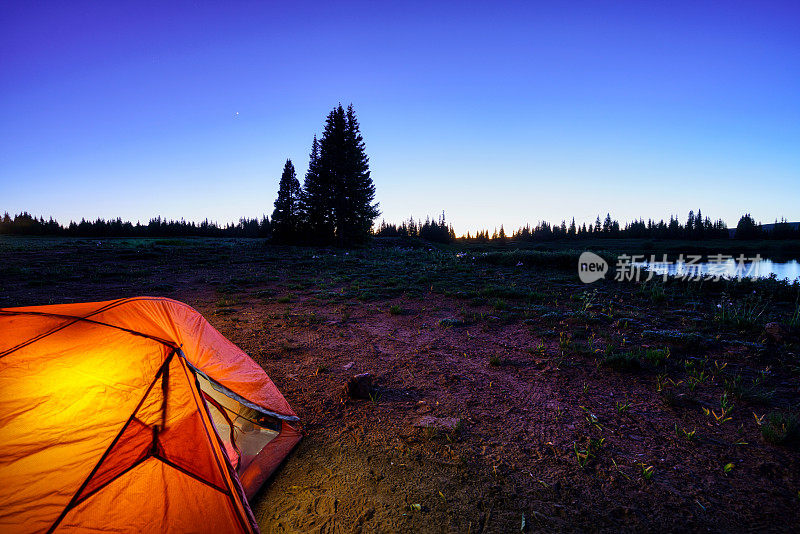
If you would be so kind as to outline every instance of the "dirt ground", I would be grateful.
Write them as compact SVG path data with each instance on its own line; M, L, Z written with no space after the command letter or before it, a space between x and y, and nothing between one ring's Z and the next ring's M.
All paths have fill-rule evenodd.
M791 421L769 432L766 428L774 414L796 414L800 405L800 347L791 292L758 287L749 295L685 288L601 282L589 287L578 282L576 272L516 265L493 265L457 251L395 248L352 251L271 248L257 241L215 240L8 240L0 241L0 307L101 300L144 294L171 297L190 304L263 367L299 415L306 436L251 505L263 532L444 532L593 531L797 531L800 526L800 458ZM372 372L375 384L369 399L350 399L343 390L351 375Z

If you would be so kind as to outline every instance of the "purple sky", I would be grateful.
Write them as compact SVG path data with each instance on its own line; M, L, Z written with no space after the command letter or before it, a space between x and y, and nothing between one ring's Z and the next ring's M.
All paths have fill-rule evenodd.
M292 158L302 178L313 134L321 132L325 114L338 103L353 103L361 122L383 216L388 221L446 213L458 233L503 225L508 229L541 220L589 222L609 211L616 219L685 217L690 208L733 225L745 210L766 223L781 217L800 221L800 4L789 2L599 2L439 3L225 2L22 2L5 3L0 9L0 210L69 219L112 217L145 221L154 216L225 222L271 213L284 160Z

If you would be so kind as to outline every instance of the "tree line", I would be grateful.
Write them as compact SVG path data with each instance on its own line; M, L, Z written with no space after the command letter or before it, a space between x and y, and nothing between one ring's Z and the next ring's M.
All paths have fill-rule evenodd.
M695 240L735 238L741 240L768 239L800 239L800 224L789 222L785 219L764 225L757 223L749 213L744 214L739 220L736 228L731 231L723 220L712 221L698 210L696 214L691 210L684 225L677 217L671 216L668 222L641 219L626 223L622 226L608 214L602 222L599 215L593 224L576 225L574 217L569 225L563 219L560 225L553 224L543 221L535 226L526 225L511 234L510 239L506 234L503 225L490 236L487 230L478 231L475 235L466 234L461 240L470 243L501 243L509 240L517 242L548 241L568 239L603 239L607 238L628 239L670 239Z
M267 217L249 219L241 218L237 224L230 223L223 226L207 219L200 223L162 219L161 217L151 218L147 224L125 222L120 218L108 220L100 218L93 221L82 220L77 223L73 221L64 227L52 218L35 217L26 212L11 217L7 212L0 219L0 234L11 235L59 236L74 237L168 237L185 236L208 237L258 237L267 238L271 236L271 223Z
M622 226L608 215L602 223L599 218L591 225L577 225L573 220L568 226L564 220L559 226L544 221L533 227L527 225L508 236L502 225L491 234L486 229L457 238L452 226L446 222L444 211L437 221L426 217L425 222L411 218L398 224L382 222L371 235L379 237L418 239L438 243L492 243L540 241L567 239L628 238L703 240L733 237L744 240L765 239L783 240L788 239L800 239L800 225L782 219L772 224L758 224L749 213L741 216L734 233L720 220L713 222L706 218L698 211L697 217L691 211L685 225L673 216L669 221L637 220ZM20 235L94 237L174 237L181 236L270 238L276 242L285 242L285 237L275 237L274 224L266 215L261 218L241 218L237 224L230 223L223 226L207 219L199 223L182 220L176 221L154 217L147 224L133 223L119 219L71 222L64 227L52 218L35 217L26 212L11 216L6 212L0 220L0 235Z
M448 243L456 241L456 236L452 225L448 225L445 220L445 214L443 211L441 216L438 220L431 220L428 216L423 224L421 220L416 222L411 216L407 221L402 221L399 225L382 222L375 234L378 237L403 238L418 238L427 241L442 243Z

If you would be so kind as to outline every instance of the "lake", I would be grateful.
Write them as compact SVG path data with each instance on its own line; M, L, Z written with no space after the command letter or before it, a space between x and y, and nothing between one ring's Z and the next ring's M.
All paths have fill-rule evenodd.
M695 277L700 276L718 276L724 278L767 278L774 274L779 280L800 281L800 263L796 260L785 262L775 262L765 259L759 261L738 263L735 259L730 259L720 262L700 262L689 264L683 262L653 263L652 265L648 262L637 262L636 264L659 275Z

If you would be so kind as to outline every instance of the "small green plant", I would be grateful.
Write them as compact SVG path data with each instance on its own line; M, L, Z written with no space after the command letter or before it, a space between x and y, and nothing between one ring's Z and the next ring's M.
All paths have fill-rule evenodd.
M716 410L710 410L704 407L702 409L704 414L712 416L718 424L722 424L733 419L730 415L734 408L734 403L729 398L727 393L723 393L720 399L720 409L718 414Z
M696 388L705 382L709 376L705 370L705 366L703 362L699 363L694 360L686 360L684 363L684 367L687 373L688 377L687 383L690 391L694 392Z
M692 442L696 440L696 427L690 431L678 427L677 422L675 425L675 433L677 437L686 439L688 441L692 441Z
M583 406L580 406L580 409L584 412L586 421L589 425L594 426L600 430L602 430L602 425L600 422L598 417L587 408Z
M674 385L674 384L667 374L660 374L656 376L656 392L660 393L668 387L669 384Z
M597 289L592 290L594 291L588 292L583 292L577 299L581 301L581 311L587 312L594 307L597 296Z
M495 355L491 355L489 359L489 364L492 366L498 366L501 364L501 360L499 356Z
M624 403L617 401L616 404L616 410L619 415L622 415L626 413L630 410L631 405L632 404L628 401Z
M390 314L393 315L401 315L403 311L401 307L398 305L392 305L389 310Z
M285 304L291 302L291 297L287 295L285 295L277 298L276 301L279 303Z
M789 329L796 329L800 328L800 295L798 295L795 304L793 313L788 322ZM800 492L798 492L799 497L800 496Z
M560 332L559 337L559 346L562 351L566 350L569 348L571 340L569 334L565 332Z
M722 469L724 474L727 476L730 472L731 473L734 468L734 467L733 463L728 462L730 463L725 464Z
M616 462L614 458L611 458L612 463L619 474L620 474L629 480L632 480L630 476L624 472Z
M654 474L654 466L650 465L641 462L638 464L640 467L640 471L642 478L646 481L650 481Z

